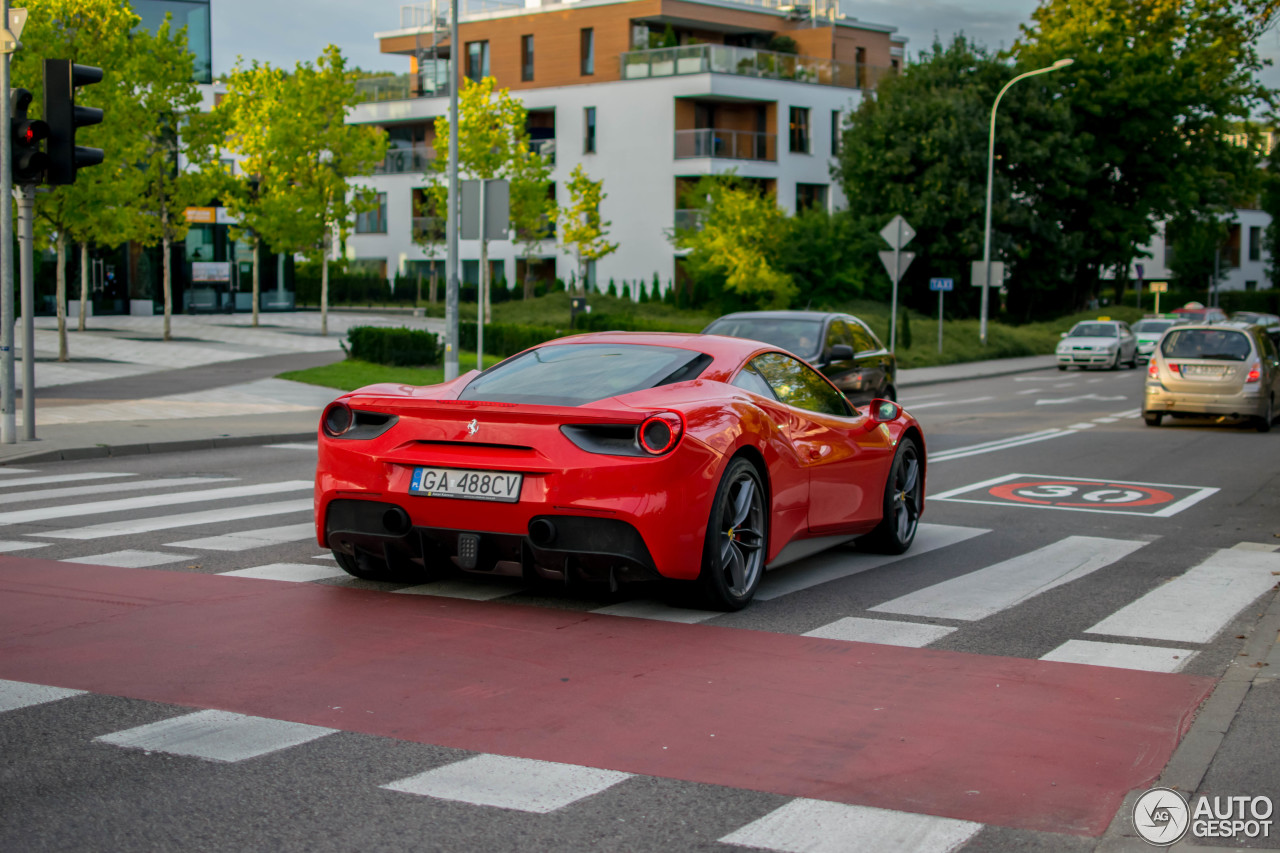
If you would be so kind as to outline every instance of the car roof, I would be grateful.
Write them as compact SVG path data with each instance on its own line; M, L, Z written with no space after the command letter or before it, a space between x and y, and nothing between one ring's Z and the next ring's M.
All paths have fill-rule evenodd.
M812 319L816 320L834 317L845 317L852 316L844 312L831 312L796 310L773 310L771 311L752 311L736 312L720 316L717 320L736 318L785 319Z
M778 348L759 341L742 338L692 333L658 332L604 331L573 336L550 341L542 345L593 344L618 344L664 346L705 353L715 358L740 359L757 352L778 350Z

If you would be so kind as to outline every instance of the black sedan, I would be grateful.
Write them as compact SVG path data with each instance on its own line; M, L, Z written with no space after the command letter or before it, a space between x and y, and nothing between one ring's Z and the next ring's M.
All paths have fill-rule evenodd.
M854 403L864 403L876 398L896 400L896 358L861 320L848 314L807 311L758 311L729 314L717 319L704 329L703 333L757 340L785 349L803 358L823 373Z

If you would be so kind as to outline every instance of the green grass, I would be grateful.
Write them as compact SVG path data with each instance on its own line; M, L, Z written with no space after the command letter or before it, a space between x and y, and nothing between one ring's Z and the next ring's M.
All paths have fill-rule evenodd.
M351 359L333 364L307 369L282 373L278 378L347 391L374 384L388 382L412 385L429 385L444 382L444 365L421 367L395 367ZM461 352L459 356L460 374L476 368L476 356L474 352ZM500 357L487 355L484 360L486 368L501 361Z

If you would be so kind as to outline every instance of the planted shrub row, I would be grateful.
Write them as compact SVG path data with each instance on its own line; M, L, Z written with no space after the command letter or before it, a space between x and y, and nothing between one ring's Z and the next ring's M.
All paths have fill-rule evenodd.
M438 364L441 356L441 348L437 334L421 330L366 326L358 326L348 329L348 340L350 345L347 349L348 355L352 358L379 364L398 366L421 366Z

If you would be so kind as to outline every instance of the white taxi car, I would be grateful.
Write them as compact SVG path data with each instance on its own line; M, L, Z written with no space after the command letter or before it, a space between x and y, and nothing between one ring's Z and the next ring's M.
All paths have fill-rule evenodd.
M1138 366L1137 340L1127 323L1103 317L1096 320L1077 323L1069 332L1063 334L1056 350L1057 365L1059 370L1066 370L1069 366L1117 369L1122 363L1132 368Z

